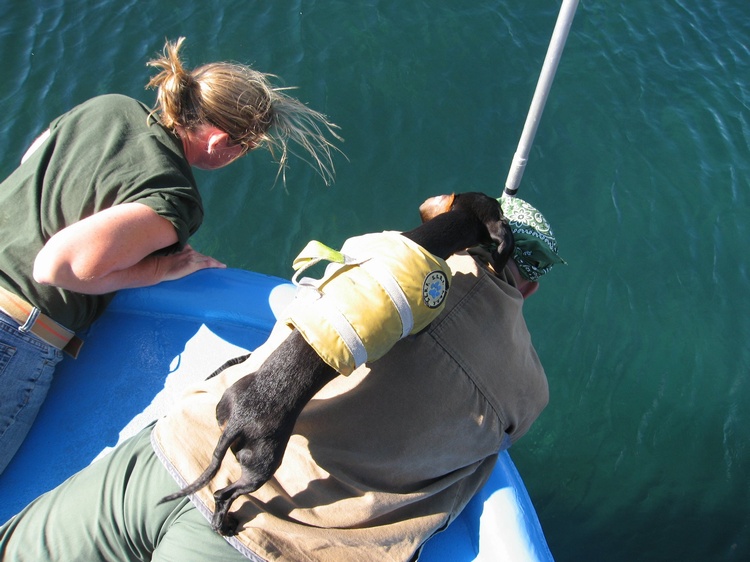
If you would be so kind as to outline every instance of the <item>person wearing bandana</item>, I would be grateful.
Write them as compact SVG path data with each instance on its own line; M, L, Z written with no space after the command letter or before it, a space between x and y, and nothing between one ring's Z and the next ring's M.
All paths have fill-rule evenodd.
M0 557L19 561L88 560L274 561L278 560L349 561L416 560L425 542L452 522L491 475L499 453L524 435L549 401L548 383L523 317L523 301L538 289L540 278L562 261L550 225L539 211L521 199L504 197L501 202L516 237L516 251L502 271L493 271L482 247L448 258L452 279L443 311L423 332L403 338L385 356L327 384L301 412L281 465L271 480L253 493L236 499L231 513L239 522L236 536L225 537L213 532L208 521L213 509L213 491L237 479L242 468L230 453L212 482L191 497L158 503L202 473L222 431L216 421L216 406L225 389L241 377L256 370L293 328L280 320L266 343L253 352L250 358L187 390L170 413L32 504L0 528Z

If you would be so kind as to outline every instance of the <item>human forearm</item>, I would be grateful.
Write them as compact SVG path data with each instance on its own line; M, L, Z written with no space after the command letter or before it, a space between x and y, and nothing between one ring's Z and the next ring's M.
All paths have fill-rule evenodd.
M148 256L130 266L100 274L94 274L76 270L68 264L60 265L54 268L45 268L41 260L38 260L39 266L34 268L34 277L37 282L85 294L104 294L114 292L121 289L148 286L164 281L178 279L200 269L225 266L213 258L194 251L189 245L180 252L166 256Z
M154 256L158 251L171 246L177 242L177 235L171 223L146 206L136 203L128 203L109 208L71 225L53 235L36 256L33 268L33 276L38 283L55 286L86 294L103 294L126 288L152 285L164 281L178 278L205 267L223 267L221 263L196 252L187 246L180 252L166 256Z
M151 285L159 283L161 268L156 257L148 257L129 267L100 275L76 270L69 264L56 263L51 265L43 260L36 260L34 271L34 279L40 284L49 285L84 294L101 294L110 293L120 289Z

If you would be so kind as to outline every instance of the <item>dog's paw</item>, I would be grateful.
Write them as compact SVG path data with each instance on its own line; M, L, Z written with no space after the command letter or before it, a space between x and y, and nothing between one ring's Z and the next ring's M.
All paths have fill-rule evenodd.
M214 531L224 536L233 536L237 534L238 526L239 522L235 517L228 513L223 515L217 512L212 516L211 526Z

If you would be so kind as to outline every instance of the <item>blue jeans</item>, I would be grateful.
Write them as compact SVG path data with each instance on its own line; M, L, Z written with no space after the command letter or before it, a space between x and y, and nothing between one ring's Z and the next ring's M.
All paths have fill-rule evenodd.
M0 311L0 474L4 471L27 435L48 392L56 365L62 360L62 352L44 342L31 333L25 333L18 330L19 324Z

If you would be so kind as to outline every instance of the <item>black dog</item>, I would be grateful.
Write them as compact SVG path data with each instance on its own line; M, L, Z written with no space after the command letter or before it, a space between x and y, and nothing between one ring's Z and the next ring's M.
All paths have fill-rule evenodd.
M233 501L241 495L253 492L270 479L279 466L296 421L301 411L317 392L337 375L336 371L322 360L297 330L293 330L256 372L243 377L226 390L217 406L217 419L223 430L210 464L197 480L180 491L164 498L162 502L178 498L195 492L205 486L215 475L230 446L242 468L241 479L214 493L215 511L212 520L212 529L226 536L236 533L237 522L228 513ZM466 193L457 195L432 197L419 207L423 223L420 227L402 234L435 256L446 259L454 253L480 244L491 245L495 269L499 270L505 265L514 248L513 235L497 200L479 193Z

